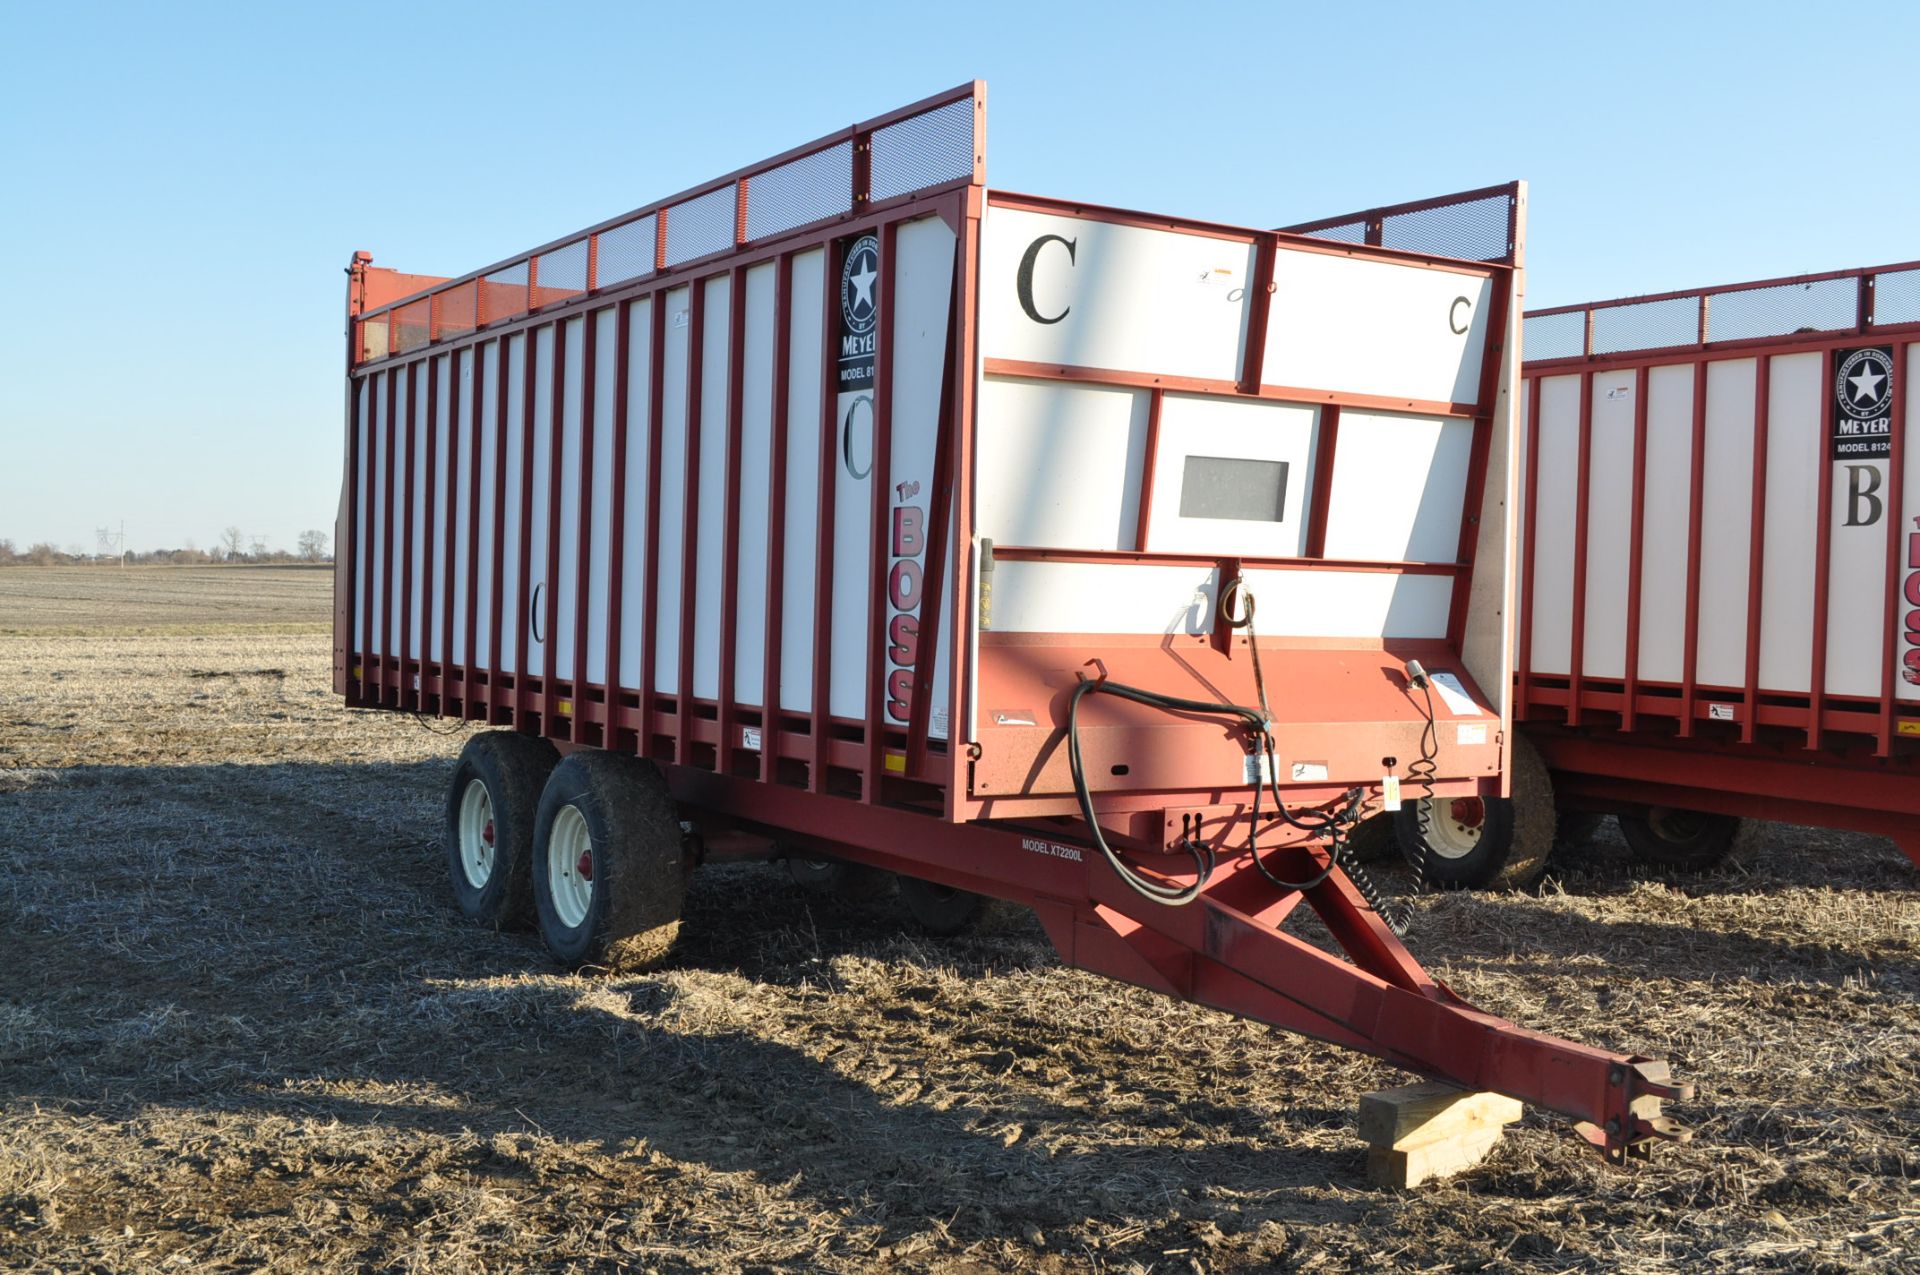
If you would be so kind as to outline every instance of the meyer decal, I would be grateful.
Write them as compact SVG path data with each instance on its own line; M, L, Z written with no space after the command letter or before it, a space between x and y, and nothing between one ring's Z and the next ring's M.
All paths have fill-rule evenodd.
M1842 461L1885 459L1891 456L1891 408L1894 392L1894 364L1892 346L1874 346L1835 350L1834 360L1836 372L1833 387L1833 460Z
M846 250L840 280L840 330L838 346L838 391L845 392L868 390L874 385L876 338L879 303L880 254L878 238L871 233L855 240Z

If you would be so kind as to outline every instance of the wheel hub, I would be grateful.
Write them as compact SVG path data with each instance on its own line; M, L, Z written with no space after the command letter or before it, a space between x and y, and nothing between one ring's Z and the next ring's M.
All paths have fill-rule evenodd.
M593 878L593 865L590 851L584 851L579 855L576 865L576 871L579 877L590 882Z

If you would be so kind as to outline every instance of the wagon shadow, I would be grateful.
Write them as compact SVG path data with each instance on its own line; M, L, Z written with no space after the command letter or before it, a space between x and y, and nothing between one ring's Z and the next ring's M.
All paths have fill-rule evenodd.
M488 934L460 921L446 896L437 832L444 762L352 766L85 768L20 783L0 796L0 918L10 938L0 970L0 1098L124 1118L153 1104L229 1115L315 1117L373 1130L498 1137L544 1132L621 1156L633 1142L688 1165L757 1177L879 1226L886 1242L925 1232L930 1222L976 1237L1079 1223L1123 1207L1181 1216L1190 1184L1234 1180L1269 1217L1277 1199L1324 1213L1326 1183L1359 1180L1363 1153L1301 1144L1349 1115L1320 1105L1259 1114L1116 1076L1128 1115L1162 1133L1116 1146L1114 1114L1086 1080L1069 1081L1076 1103L1002 1084L996 1066L884 1037L895 1026L878 1016L843 1027L844 1053L815 1031L800 1046L767 1039L837 994L768 997L769 1011L731 1020L710 1004L733 980L688 982L689 971L740 975L745 998L755 983L805 981L797 970L775 979L793 940L765 936L810 925L823 953L895 958L887 920L821 909L770 874L746 883L717 874L693 893L692 940L674 968L643 978L558 976L530 936ZM961 968L1041 962L1028 933L962 946ZM1039 1020L983 1025L970 1050L1019 1052L1023 1032L1058 1029ZM924 1069L924 1085L887 1085L875 1055ZM74 960L75 947L108 938L114 960ZM483 1147L469 1169L489 1173Z

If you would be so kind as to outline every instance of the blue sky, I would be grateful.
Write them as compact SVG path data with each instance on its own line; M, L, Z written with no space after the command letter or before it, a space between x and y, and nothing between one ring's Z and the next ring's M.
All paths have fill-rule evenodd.
M0 4L0 216L9 263L0 319L0 538L93 546L93 528L125 519L132 548L213 543L228 524L287 548L303 528L330 528L337 498L342 398L342 267L357 247L404 271L458 274L974 76L989 81L989 183L1002 187L1263 227L1523 177L1531 181L1530 306L1920 258L1920 163L1915 162L1920 5L1243 5L645 6Z

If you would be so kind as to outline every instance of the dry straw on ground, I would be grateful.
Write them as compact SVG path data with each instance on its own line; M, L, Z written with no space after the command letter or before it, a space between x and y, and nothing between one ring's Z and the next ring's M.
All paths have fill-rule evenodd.
M1406 1078L1361 1057L1060 968L1028 920L951 943L915 937L887 912L803 897L767 867L711 870L694 883L684 952L664 973L612 980L559 974L530 936L485 934L460 922L441 877L441 785L462 735L429 733L407 717L347 713L329 694L324 573L0 571L0 818L0 1268L102 1271L859 1270L1915 1270L1920 1242L1920 874L1882 842L1803 830L1768 828L1745 867L1695 879L1635 876L1611 834L1563 863L1557 883L1532 896L1423 898L1412 944L1462 994L1531 1026L1665 1056L1701 1085L1694 1145L1632 1172L1607 1169L1555 1118L1531 1115L1474 1175L1405 1197L1366 1188L1351 1116L1359 1093Z

